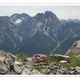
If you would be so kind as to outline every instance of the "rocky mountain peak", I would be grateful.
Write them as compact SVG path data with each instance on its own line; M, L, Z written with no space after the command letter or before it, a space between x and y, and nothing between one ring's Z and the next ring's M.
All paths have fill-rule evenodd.
M56 13L54 13L50 11L45 11L45 15L46 17L55 18L53 19L57 18L55 14Z
M27 14L25 13L20 14L16 13L17 14L13 14L10 18L11 22L15 24L16 25L22 23L22 21L27 20L31 17Z
M38 13L38 14L34 16L38 21L44 21L48 19L49 20L56 21L54 20L58 19L54 13L50 11L46 11L43 13Z

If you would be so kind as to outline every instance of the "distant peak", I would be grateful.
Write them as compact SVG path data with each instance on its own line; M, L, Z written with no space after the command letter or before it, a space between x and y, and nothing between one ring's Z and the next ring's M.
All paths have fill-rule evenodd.
M53 18L57 18L55 14L56 13L54 13L51 11L45 11L45 16L49 16Z
M45 14L51 15L55 14L51 11L45 11Z

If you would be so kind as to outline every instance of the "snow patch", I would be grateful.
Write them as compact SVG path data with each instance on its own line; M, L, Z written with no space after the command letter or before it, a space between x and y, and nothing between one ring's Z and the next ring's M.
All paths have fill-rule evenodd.
M20 35L20 41L22 41L22 37Z
M17 24L21 23L23 21L20 19L18 19L14 22Z

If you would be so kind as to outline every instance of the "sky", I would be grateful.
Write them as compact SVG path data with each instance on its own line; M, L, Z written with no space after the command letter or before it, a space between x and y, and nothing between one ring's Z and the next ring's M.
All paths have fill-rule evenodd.
M60 19L77 19L75 18L80 19L80 6L78 5L0 5L0 16L10 16L15 13L19 13L19 14L23 13L30 14L28 15L33 16L37 14L38 13L43 13L48 10L49 11L51 11L56 14L56 16Z

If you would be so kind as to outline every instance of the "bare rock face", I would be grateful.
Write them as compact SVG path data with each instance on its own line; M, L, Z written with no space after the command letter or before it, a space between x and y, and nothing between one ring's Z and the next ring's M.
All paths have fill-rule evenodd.
M4 63L0 61L0 74L5 74L9 72L9 70L5 63Z
M12 54L1 50L0 53L0 74L7 74L12 71L12 67L15 59L16 57Z
M80 54L80 41L76 41L70 49L66 54L66 55L71 54L78 56L77 55L79 56Z

